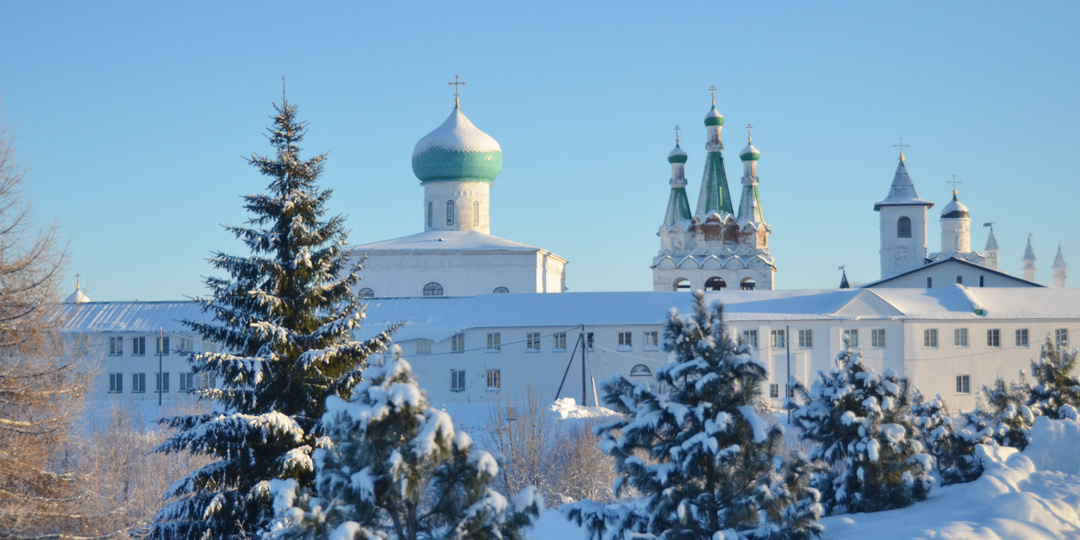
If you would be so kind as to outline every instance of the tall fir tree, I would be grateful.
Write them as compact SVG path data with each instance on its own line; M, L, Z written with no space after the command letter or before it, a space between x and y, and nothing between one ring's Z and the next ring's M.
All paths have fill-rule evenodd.
M707 307L701 290L694 294L694 314L684 319L673 309L664 332L664 350L673 354L670 363L657 370L656 379L661 390L615 375L605 386L605 403L626 418L601 426L601 448L616 459L616 496L632 487L642 500L605 505L586 500L563 507L569 518L588 527L593 538L606 540L630 538L707 539L734 535L741 538L808 538L820 535L818 493L810 487L811 469L802 456L785 456L783 427L765 422L761 387L768 381L765 366L748 354L748 349L733 342L724 323L721 304Z
M910 412L912 394L907 380L888 370L879 375L862 363L859 351L845 344L845 349L838 354L836 367L828 373L819 372L819 380L808 390L801 386L796 389L803 405L793 406L793 423L801 429L803 438L816 444L811 453L812 458L826 464L825 472L818 476L814 484L822 494L822 502L831 513L868 512L904 507L927 497L932 483L933 458L923 451Z
M523 540L525 530L544 506L535 486L528 486L509 500L489 487L499 473L498 463L488 452L474 448L471 438L463 431L456 431L448 414L430 406L426 396L411 376L411 369L395 345L393 357L370 367L349 401L331 395L321 424L331 444L314 452L317 475L313 490L301 490L296 480L272 480L278 517L268 538L276 540L335 538L342 540L392 539L397 540L443 539L448 540L494 539Z
M253 155L248 162L271 179L266 194L245 195L245 207L252 215L243 226L225 227L251 250L247 257L216 253L210 263L230 277L205 279L212 296L198 300L213 317L211 322L185 321L204 340L221 345L221 351L193 354L190 359L194 372L221 382L218 388L202 388L199 398L215 402L215 413L171 417L166 423L180 431L156 449L160 452L192 452L217 458L213 463L196 471L170 487L164 496L172 501L157 513L151 532L156 538L236 538L257 533L272 519L270 479L294 479L300 486L311 486L315 475L310 453L325 443L316 426L329 396L347 397L359 382L368 356L383 350L389 341L389 331L362 343L351 338L364 318L364 307L350 290L358 282L360 265L349 266L342 249L347 244L342 216L325 217L331 190L319 188L316 182L324 166L325 154L304 161L298 156L306 125L297 120L297 108L282 97L267 137L277 153L269 157Z

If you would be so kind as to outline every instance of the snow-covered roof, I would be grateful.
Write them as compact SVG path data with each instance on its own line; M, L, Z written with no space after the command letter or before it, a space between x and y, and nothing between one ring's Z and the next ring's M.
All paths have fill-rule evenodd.
M760 153L752 144L748 143L747 146L742 149L739 154L742 161L757 161L760 157Z
M474 230L464 230L448 231L432 230L404 237L367 244L352 246L349 250L361 252L410 251L507 251L533 252L545 250L521 243L505 239Z
M76 304L64 304L59 307L58 315L64 322L62 331L79 333L94 332L156 332L160 329L168 333L186 332L191 331L180 322L184 320L203 321L211 320L211 315L202 312L200 304L193 301L177 301L149 302L129 301L127 302L91 302Z
M89 297L82 293L81 289L77 287L76 291L72 293L72 294L65 298L64 303L85 303L91 301Z
M1059 245L1052 267L1053 268L1067 268L1066 264L1063 257L1061 246Z
M863 288L874 288L903 277L922 272L944 265L950 265L954 264L971 267L977 269L982 272L1015 281L1017 287L1044 287L1043 285L997 270L976 264L955 254L939 259L916 268L895 275L862 285Z
M717 110L714 102L710 110L705 117L704 122L706 126L713 126L715 125L722 126L724 122L724 117Z
M1031 241L1031 236L1029 233L1023 256L1022 261L1035 261L1036 257L1034 253Z
M670 163L685 163L688 157L686 153L677 143L674 149L668 154L667 158Z
M998 250L999 248L994 231L991 225L987 240L985 250L988 251L994 250Z
M958 201L958 196L957 191L954 190L952 194L952 199L943 208L941 214L942 219L968 218L970 215L967 207Z
M907 170L903 156L901 156L888 195L885 200L875 204L874 209L876 212L883 206L919 205L929 207L933 206L934 203L920 199L918 194Z

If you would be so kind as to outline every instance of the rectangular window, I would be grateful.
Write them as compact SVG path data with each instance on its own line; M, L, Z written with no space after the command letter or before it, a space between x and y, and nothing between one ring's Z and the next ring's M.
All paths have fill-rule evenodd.
M924 329L924 348L938 348L938 333L937 329Z
M775 329L770 331L770 347L775 348L786 348L786 331L783 329Z
M420 355L424 355L431 354L432 340L423 338L421 338L416 341L416 354Z
M769 389L770 394L770 398L774 398L774 399L779 397L779 385L776 383L771 383Z
M586 350L592 352L594 349L594 333L589 332L585 334Z
M496 389L500 388L501 384L500 370L493 370L487 370L486 374L487 376L487 388L492 389Z
M658 350L658 337L659 335L657 331L645 331L643 334L643 348L646 350Z
M121 393L123 390L123 373L109 373L109 393Z
M118 356L123 354L123 337L109 337L109 355L114 356Z
M183 354L189 354L193 349L193 343L192 338L180 337L179 340L179 351Z
M215 379L213 375L209 374L199 374L195 381L198 388L215 388Z
M183 372L178 374L179 376L179 383L178 392L191 392L194 388L194 373L190 372Z
M958 275L956 278L956 283L958 284L962 284L963 282L962 276Z
M1029 333L1028 329L1017 329L1015 332L1015 345L1018 347L1029 347Z
M451 392L461 392L465 390L465 370L451 370Z
M166 356L169 355L169 342L170 338L167 336L161 336L156 339L156 348L155 355L162 355Z
M496 332L494 333L487 333L487 351L492 352L497 352L501 350L501 333Z
M208 341L203 341L202 343L204 352L215 353L219 351L219 349L216 343Z
M132 339L133 349L132 354L140 356L145 354L145 337L137 337Z
M843 331L843 336L846 340L849 347L854 348L859 347L858 329L849 329Z
M742 334L743 338L743 344L751 348L758 348L758 341L757 330L744 330Z
M155 392L160 393L165 393L169 392L169 372L163 373L155 373Z
M464 352L465 348L465 337L463 333L457 333L452 338L452 352L459 353Z
M562 351L566 350L566 342L567 334L564 332L561 332L553 334L553 344L552 349L556 351Z
M618 343L619 349L624 350L632 348L632 332L618 332Z
M968 328L958 328L954 330L954 347L968 347Z
M540 346L541 334L538 332L531 332L527 334L527 352L540 352Z
M803 329L798 331L798 335L799 345L800 348L813 348L813 329Z
M996 348L1000 348L1001 345L1000 340L1000 329L987 329L987 347Z
M871 329L871 344L872 348L886 348L886 333L884 328L880 328L878 329Z
M132 393L145 393L145 373L132 373Z
M1055 344L1059 347L1066 347L1068 344L1068 329L1060 328L1055 330Z
M956 393L961 394L970 394L970 375L956 375Z

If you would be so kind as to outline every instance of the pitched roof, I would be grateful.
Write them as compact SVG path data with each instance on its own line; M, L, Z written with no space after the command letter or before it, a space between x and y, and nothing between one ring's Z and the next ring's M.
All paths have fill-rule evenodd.
M989 274L1005 278L1017 282L1016 286L1045 287L1043 285L1014 276L1004 272L976 264L955 256L949 256L949 257L928 263L924 265L890 277L859 286L865 288L877 287L900 278L924 271L939 266L949 264L957 264L980 270Z
M883 206L919 205L920 206L932 207L934 203L921 199L918 194L908 173L903 156L901 156L887 198L875 204L874 209L876 212Z

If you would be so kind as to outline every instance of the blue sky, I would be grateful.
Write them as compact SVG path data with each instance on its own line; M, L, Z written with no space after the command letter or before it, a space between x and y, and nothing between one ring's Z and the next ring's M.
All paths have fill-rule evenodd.
M1004 270L1018 275L1026 234L1033 233L1040 281L1047 282L1057 244L1080 274L1075 148L1080 139L1078 2L1018 4L975 2L738 2L456 2L302 3L0 2L0 101L21 158L32 170L27 190L42 220L55 220L70 243L68 275L82 274L87 293L95 300L176 299L202 294L211 251L243 252L220 226L245 220L239 195L263 190L267 183L243 158L270 151L264 133L285 76L289 97L309 124L306 153L330 152L322 184L335 189L330 211L347 215L351 243L367 243L422 231L422 189L410 170L414 143L441 123L454 105L449 82L458 73L466 81L461 106L470 119L503 146L504 168L492 187L492 233L551 250L569 260L566 285L573 291L649 290L670 173L666 160L676 123L682 126L692 206L700 186L709 85L717 85L717 107L725 117L727 174L737 194L746 123L754 123L754 142L761 152L760 189L781 288L835 288L843 264L853 282L878 279L878 217L872 205L885 197L896 164L896 143L904 137L908 167L921 196L938 204L930 210L929 248L939 248L938 217L955 174L974 222L973 247L983 247L986 221L995 221Z

